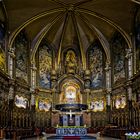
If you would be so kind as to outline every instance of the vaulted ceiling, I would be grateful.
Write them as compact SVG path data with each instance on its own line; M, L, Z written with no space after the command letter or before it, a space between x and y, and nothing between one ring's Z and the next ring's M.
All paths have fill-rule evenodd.
M58 58L61 53L61 51L70 46L77 47L80 51L84 53L93 41L97 39L100 41L106 52L109 50L104 47L108 47L108 43L110 40L114 32L119 31L124 37L129 46L130 40L130 35L132 31L133 27L133 23L135 11L135 3L130 0L3 0L4 5L7 13L8 23L10 35L10 42L12 45L12 41L23 28L25 30L28 37L31 42L32 49L37 48L40 43L42 39L47 38L46 39L56 50L60 52Z

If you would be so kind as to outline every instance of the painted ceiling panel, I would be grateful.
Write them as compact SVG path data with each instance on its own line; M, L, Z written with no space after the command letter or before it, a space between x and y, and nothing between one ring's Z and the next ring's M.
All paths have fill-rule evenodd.
M68 46L72 46L72 44L76 44L74 43L78 42L77 33L74 23L74 21L72 20L74 20L72 16L72 13L71 12L69 13L67 19L68 17L67 21L68 20L66 23L66 27L64 33L64 35L62 45L63 50L64 49Z
M119 0L121 1L117 0L94 0L91 2L89 2L79 6L79 8L89 9L87 10L92 11L93 11L104 16L112 21L116 23L120 26L126 31L130 32L131 30L131 28L132 15L134 11L134 3L130 2L132 1L126 0ZM127 23L127 27L126 25Z
M93 41L97 39L97 35L96 37L94 30L93 32L88 25L88 24L85 23L80 17L76 16L76 17L78 24L78 28L80 35L81 40L84 47L83 49L85 53L86 52L88 48L92 43Z
M54 18L62 12L56 12L58 13L54 13L43 17L39 19L34 21L27 26L26 28L26 32L28 35L31 41L35 38L35 37L42 29L43 28L49 23L50 23L52 19L56 19ZM60 26L59 23L58 26Z
M63 18L61 18L56 22L45 36L44 38L53 46L56 50L57 51L59 47L61 38L62 38L62 32L63 28L66 15L65 14L61 17Z
M97 28L98 28L99 32L100 30L104 36L109 40L110 40L110 38L115 31L115 28L114 30L113 26L102 20L98 20L100 19L96 17L88 14L82 13L81 14L81 18L83 18L88 19L86 20L90 23L88 24L91 24Z
M40 1L34 0L36 1L28 0L4 0L5 6L8 14L9 20L9 27L11 32L21 25L21 24L29 19L34 16L43 12L48 11L51 9L53 9L61 7L61 5L59 5L53 2L51 2L47 0L38 0Z

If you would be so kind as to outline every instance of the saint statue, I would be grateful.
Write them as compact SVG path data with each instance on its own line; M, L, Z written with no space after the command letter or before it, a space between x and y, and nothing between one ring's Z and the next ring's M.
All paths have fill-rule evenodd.
M76 57L74 51L70 50L69 50L66 55L65 63L66 67L66 71L69 73L70 73L73 72L71 73L75 72L77 64Z

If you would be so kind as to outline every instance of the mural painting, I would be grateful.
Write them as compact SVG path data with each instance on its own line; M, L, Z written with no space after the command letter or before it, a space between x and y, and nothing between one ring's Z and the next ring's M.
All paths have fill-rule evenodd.
M15 42L16 56L16 77L18 78L23 80L21 81L28 82L28 75L27 71L28 61L28 43L24 33L22 31L17 37Z
M138 71L140 68L140 10L138 10L137 15L135 21L136 19L135 24L135 35L136 49L136 70Z
M89 69L91 72L91 87L94 88L101 88L103 84L103 53L99 46L96 44L95 45L94 44L90 50L89 49L88 56L88 61Z
M2 42L5 36L5 31L6 31L4 23L0 22L0 42Z
M49 111L51 107L51 103L49 99L45 98L47 99L40 98L37 98L36 101L36 109L40 111Z
M113 51L112 49L113 53L113 57L114 69L114 83L116 83L125 78L125 43L121 35L119 34L117 34L114 39L113 42L113 49L112 47Z
M99 111L103 111L105 108L105 101L102 99L96 100L98 99L94 99L90 102L89 107L90 109L95 112Z
M6 64L5 59L5 50L4 52L5 49L3 43L4 38L5 34L5 27L3 23L0 23L0 69L4 71L5 71L5 66L6 66L5 62Z
M0 69L4 71L5 71L5 54L2 48L1 47L1 43L0 45Z
M41 88L49 89L51 86L51 81L50 81L51 79L50 74L52 67L52 52L47 44L40 46L39 49L39 77L40 79L39 83Z
M23 109L27 108L28 104L28 99L22 96L16 95L15 98L15 105L20 108L25 108Z
M117 108L115 109L125 108L126 104L126 96L124 95L118 95L120 96L115 96L113 100L113 107Z

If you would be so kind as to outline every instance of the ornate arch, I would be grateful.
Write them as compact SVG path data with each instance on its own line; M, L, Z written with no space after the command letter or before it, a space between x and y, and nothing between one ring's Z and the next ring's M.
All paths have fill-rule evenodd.
M63 83L62 87L61 88L61 92L59 100L60 103L69 103L67 104L72 103L81 103L82 101L80 90L80 87L75 81L71 80L66 81L68 82Z

